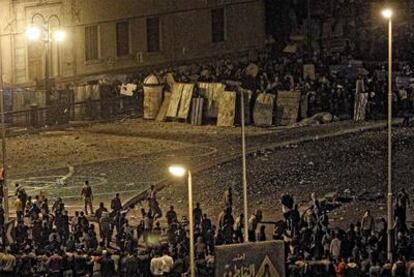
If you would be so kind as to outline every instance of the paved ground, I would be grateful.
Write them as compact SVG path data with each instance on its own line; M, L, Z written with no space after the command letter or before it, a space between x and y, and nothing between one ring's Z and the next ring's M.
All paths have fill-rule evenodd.
M88 179L93 187L95 195L95 202L108 200L117 192L121 192L124 199L128 198L140 191L147 189L151 184L156 183L162 178L166 176L166 169L169 164L175 161L206 159L213 155L217 155L219 143L238 138L241 131L237 128L228 128L224 129L213 126L194 127L187 124L173 123L160 123L138 120L128 120L121 122L100 124L85 128L53 132L46 132L35 135L31 135L9 138L7 147L9 188L12 195L15 182L22 183L30 194L43 194L52 199L58 196L63 196L71 205L78 206L80 201L79 197L80 189L84 180ZM267 134L268 130L257 128L248 128L248 135ZM64 179L65 186L58 181Z
M167 168L171 163L184 162L195 168L207 162L212 162L229 158L235 154L240 154L240 128L219 128L215 126L202 126L196 127L180 123L159 123L140 120L128 120L120 122L94 125L90 127L11 138L8 142L8 173L10 193L13 194L13 183L18 182L23 183L30 194L44 194L52 200L58 196L63 196L66 202L77 210L81 205L79 195L82 182L86 179L91 181L95 195L95 205L101 201L107 202L116 192L120 192L123 201L168 177ZM250 149L300 138L322 136L348 130L352 131L382 123L370 122L356 125L352 122L339 122L334 124L296 128L280 128L266 129L251 127L247 128L248 145ZM65 185L59 184L63 177ZM179 196L184 196L185 192L180 192Z

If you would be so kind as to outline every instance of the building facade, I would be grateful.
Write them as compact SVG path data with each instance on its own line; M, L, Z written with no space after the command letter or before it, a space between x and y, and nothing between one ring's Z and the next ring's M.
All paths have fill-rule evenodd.
M30 86L43 83L47 60L49 65L49 74L56 82L75 79L84 76L133 70L142 67L217 56L262 47L265 42L265 28L264 5L262 0L36 0L0 0L1 47L3 76L4 81L13 85ZM31 26L43 26L45 33L52 34L57 29L65 31L65 39L61 42L52 41L46 49L45 39L29 40L25 31Z

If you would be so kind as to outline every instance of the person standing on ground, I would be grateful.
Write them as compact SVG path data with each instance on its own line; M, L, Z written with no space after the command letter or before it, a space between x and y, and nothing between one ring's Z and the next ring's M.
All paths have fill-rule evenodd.
M203 216L201 206L200 208L200 204L198 201L196 204L196 209L195 207L193 211L194 219L194 223L195 227L199 227L201 226L202 216Z
M231 200L233 200L232 193L232 188L230 187L225 191L224 196L223 198L224 202L226 208L232 208L233 201Z
M398 200L397 200L402 208L404 213L404 218L406 218L406 212L410 207L410 200L409 195L403 187L398 194Z
M375 224L374 219L370 213L369 209L368 211L367 209L361 221L361 228L363 235L364 236L368 237L375 228Z
M23 219L23 206L22 202L20 198L16 198L15 202L14 203L16 211L16 217L18 221Z
M99 207L95 212L95 216L97 219L99 221L101 217L104 212L108 212L108 211L104 205L104 203L102 202L100 202Z
M258 224L262 221L262 211L260 210L258 210L254 213L256 214L251 215L251 216L248 221L248 240L251 242L255 242L256 240L256 232Z
M104 277L110 277L115 276L115 265L114 261L111 257L111 254L106 250L103 251L103 256L101 260L101 275Z
M154 201L156 201L156 190L154 185L151 185L148 195L148 199L150 203L150 205L151 207L151 203Z
M92 204L93 198L92 188L90 187L89 182L90 181L85 181L84 185L81 192L81 196L83 197L84 201L84 206L85 214L88 215L88 206L92 214L94 213Z
M161 256L158 249L157 251L156 249L154 257L151 259L150 264L150 270L152 274L152 276L163 276L164 274L164 260Z
M339 258L341 253L341 241L338 237L338 236L334 231L333 233L333 238L330 243L329 249L329 253L331 257L331 258L335 260Z
M234 226L234 230L235 242L237 243L241 243L243 242L243 238L244 226L243 227L244 221L244 214L242 213L236 218Z
M163 255L161 256L162 262L163 260L163 265L162 269L164 277L165 276L170 276L170 274L173 270L174 265L174 261L167 248L163 249Z
M122 204L121 202L119 193L116 193L115 198L114 197L111 201L111 208L113 212L117 212L121 210L122 208Z
M111 220L110 216L108 212L103 212L100 218L99 223L100 232L101 238L101 245L108 247L110 247L111 238L112 236L111 224Z
M170 206L170 210L166 213L166 217L168 226L172 226L170 225L177 223L178 219L177 221L177 215L175 211L174 210L174 206Z
M320 222L320 216L322 213L322 212L319 200L318 199L315 192L313 192L311 193L311 197L312 209L314 214L316 218L318 223Z

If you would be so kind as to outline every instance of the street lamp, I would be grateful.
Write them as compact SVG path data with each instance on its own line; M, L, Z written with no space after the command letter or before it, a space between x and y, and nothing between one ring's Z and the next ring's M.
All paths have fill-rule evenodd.
M63 42L65 40L66 34L65 32L61 30L58 30L53 33L53 37L54 41L61 42Z
M393 13L394 12L390 9L384 9L382 12L383 17L387 19L390 19L392 17Z
M382 12L383 17L388 20L388 182L387 205L387 220L388 224L387 229L387 255L389 260L392 261L393 254L392 251L392 237L391 235L393 222L392 213L392 204L393 200L392 185L392 21L393 11L390 9L384 9Z
M189 247L190 271L190 275L191 277L195 277L195 268L194 245L194 235L193 214L193 210L192 187L192 178L191 171L183 166L178 165L174 165L169 167L169 171L173 176L180 177L184 177L187 173L188 183L188 206L189 212L188 210L189 216Z
M42 40L45 45L45 79L44 83L46 95L46 105L50 105L50 99L49 76L49 67L50 45L52 41L60 42L64 41L65 37L65 31L60 30L61 24L59 17L56 15L50 15L48 18L39 13L37 13L32 16L31 25L27 30L26 33L27 38L31 41L37 41ZM59 27L58 29L52 30L51 23L54 19L57 22ZM36 18L40 18L42 24L34 24Z
M38 40L41 36L41 31L38 27L34 26L32 26L28 28L26 32L26 35L29 40L32 41Z

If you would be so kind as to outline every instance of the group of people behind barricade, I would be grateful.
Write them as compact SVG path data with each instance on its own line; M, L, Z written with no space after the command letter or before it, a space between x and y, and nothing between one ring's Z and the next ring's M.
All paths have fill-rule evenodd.
M387 83L386 72L382 63L366 65L362 63L355 66L351 57L342 61L343 64L332 64L332 59L323 59L319 57L312 57L300 53L276 57L265 51L258 53L254 59L245 57L235 58L225 58L209 63L196 63L156 70L152 72L167 84L166 90L169 90L167 76L173 76L176 82L224 82L231 80L240 82L242 87L252 92L251 105L252 112L256 98L259 93L267 93L276 94L281 91L300 91L302 95L299 114L302 119L321 112L328 112L339 119L352 119L357 108L358 94L363 93L367 95L363 108L367 115L362 119L382 119L387 109ZM403 116L405 112L412 114L414 110L414 97L413 84L399 81L393 85L393 108L396 116ZM132 74L128 77L129 81L137 84L138 90L142 87L146 74L141 72ZM403 64L396 68L401 75L398 80L405 80L413 75L411 71L406 69L409 65ZM309 64L313 66L313 74L305 74L304 66ZM358 90L357 79L363 80L362 90ZM341 70L330 69L338 65Z
M142 111L144 79L150 74L155 74L164 83L165 91L171 91L169 75L177 82L191 83L204 82L213 82L224 83L230 80L240 82L242 87L252 92L250 108L252 116L256 99L259 93L277 94L281 91L300 91L302 95L300 107L299 118L303 119L321 112L328 112L339 119L352 119L354 115L359 93L367 93L366 103L363 108L366 112L366 119L382 119L387 109L387 84L386 71L383 63L373 64L360 63L356 68L352 56L348 56L340 61L330 58L311 55L307 53L285 54L276 55L267 50L257 51L253 57L245 55L219 58L213 62L197 62L152 70L142 70L126 75L124 82L136 85L136 89L131 96L122 96L121 89L123 83L117 80L101 84L100 92L101 96L100 108L88 100L85 108L92 113L100 113L103 118L122 114L122 110L128 110L132 107L135 112ZM395 80L393 88L393 108L395 115L400 116L414 112L414 99L413 84L408 81L414 74L406 63L396 66L395 70L400 75ZM356 83L358 78L362 78L364 82L364 90L359 92ZM313 71L308 74L303 68L307 65L312 65ZM194 95L198 95L196 89Z

